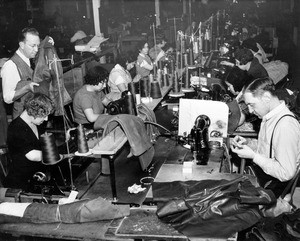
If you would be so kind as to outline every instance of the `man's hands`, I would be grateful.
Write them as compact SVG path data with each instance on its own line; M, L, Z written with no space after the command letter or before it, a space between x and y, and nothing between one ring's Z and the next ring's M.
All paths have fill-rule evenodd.
M230 144L231 150L239 156L239 157L249 159L254 159L255 153L247 144L247 140L243 137L239 136L235 136L232 140L231 138Z
M30 82L27 86L28 91L34 92L34 86L39 86L39 84L34 82Z

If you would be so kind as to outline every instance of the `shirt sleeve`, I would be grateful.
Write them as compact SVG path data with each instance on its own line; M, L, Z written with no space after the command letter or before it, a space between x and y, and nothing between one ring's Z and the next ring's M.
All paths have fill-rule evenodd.
M93 103L91 99L86 96L82 96L82 98L80 98L80 100L79 104L81 107L83 111L87 109L93 109Z
M8 60L4 65L2 68L1 72L2 82L3 95L4 101L8 104L9 104L13 103L13 99L15 94L15 91L17 84L20 80L19 72L18 71L16 66L13 62L12 60Z
M269 158L269 153L266 153L267 157L261 154L256 153L253 162L260 166L265 173L270 175L276 178L281 181L287 181L293 178L296 172L297 165L297 161L299 157L299 141L300 143L299 125L297 121L290 118L286 118L285 120L281 120L277 125L276 129L273 136L272 150L273 154L273 158Z

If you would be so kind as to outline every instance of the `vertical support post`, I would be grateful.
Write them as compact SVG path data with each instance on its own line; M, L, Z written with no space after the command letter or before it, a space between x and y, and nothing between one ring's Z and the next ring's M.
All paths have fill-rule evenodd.
M110 178L111 186L112 190L113 202L117 202L117 193L116 189L115 174L114 161L114 157L112 154L110 157L109 155L109 160L110 174Z
M100 4L100 0L92 0L93 11L94 21L95 34L96 36L100 36L101 31L100 28L100 19L99 14Z

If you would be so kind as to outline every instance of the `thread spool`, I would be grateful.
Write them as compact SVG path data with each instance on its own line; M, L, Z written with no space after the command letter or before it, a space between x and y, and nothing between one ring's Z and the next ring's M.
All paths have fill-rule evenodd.
M163 68L163 61L158 61L158 70L162 70Z
M150 82L148 77L142 77L144 78L140 79L139 83L140 83L139 87L140 91L140 96L143 97L148 97L149 95L149 82Z
M134 99L135 101L136 99L136 94L140 93L139 92L139 82L130 82L128 85L128 89L132 95Z
M55 139L53 133L49 133L45 132L47 133L42 134L40 138L42 151L42 159L43 157L42 163L46 165L53 165L57 163L62 160L62 159L58 152L58 149L55 143Z
M162 96L159 83L158 81L155 81L151 82L151 90L150 95L153 99L157 99L162 97Z
M168 75L167 77L168 73L166 65L164 68L163 75L163 86L168 86L169 85L168 82Z
M188 49L190 50L189 53L189 65L193 65L194 63L194 57L193 48Z
M161 86L162 84L162 71L159 69L158 68L156 80Z
M87 142L85 135L85 133L84 128L82 124L79 124L77 128L78 132L77 130L77 139L78 149L78 153L88 153L89 151L88 145Z
M125 97L127 110L126 112L129 114L133 115L137 115L136 107L135 104L132 94L130 92L129 90L126 94L126 99Z
M206 40L205 38L204 43L204 47L203 52L208 53L209 51L209 40Z
M184 66L187 66L189 64L188 61L188 53L184 53L183 55L184 61L183 65L184 63ZM181 69L183 67L182 65Z

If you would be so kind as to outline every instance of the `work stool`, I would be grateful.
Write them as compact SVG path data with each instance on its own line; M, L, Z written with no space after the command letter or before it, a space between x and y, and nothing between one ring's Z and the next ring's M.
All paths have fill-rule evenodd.
M9 154L8 147L6 145L2 145L1 147L0 145L0 185L3 185L3 181L6 176L7 176L10 164L11 164L11 160Z

